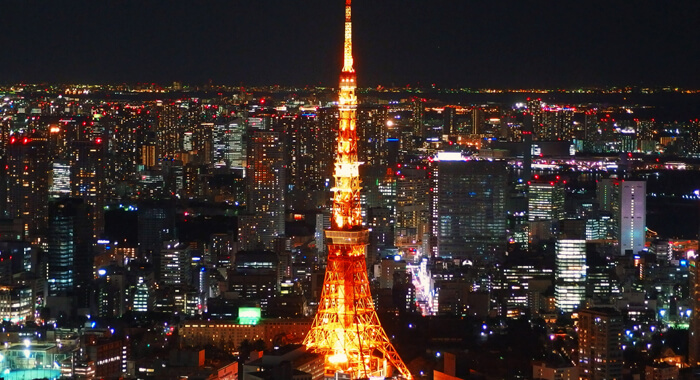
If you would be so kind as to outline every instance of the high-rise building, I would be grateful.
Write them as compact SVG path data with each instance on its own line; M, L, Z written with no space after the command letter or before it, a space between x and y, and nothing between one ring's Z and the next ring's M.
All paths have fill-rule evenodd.
M623 325L622 316L612 308L593 308L579 311L578 338L579 349L578 358L579 375L581 379L595 380L600 379L611 380L622 379L622 349L621 345Z
M562 219L565 214L564 204L565 200L565 190L562 183L557 181L539 181L535 180L529 184L528 195L528 219L530 222L537 221L552 221Z
M8 142L4 176L6 190L5 209L7 216L14 219L21 219L23 224L23 235L33 240L45 233L46 229L48 213L49 167L45 142L22 136L12 136Z
M68 161L56 160L52 163L51 168L49 190L49 196L52 198L61 198L70 196L71 192L70 164Z
M597 185L597 197L601 210L610 213L612 229L611 234L618 242L620 255L633 255L644 249L646 238L646 182L635 180L620 180L615 178L601 179Z
M506 213L505 208L507 184L507 171L501 162L449 160L443 158L436 162L433 171L433 198L431 206L432 235L436 240L432 246L433 257L450 257L471 260L482 263L491 263L499 261L505 253L506 243Z
M689 256L689 280L690 284L689 289L690 307L692 311L689 326L689 336L688 363L692 366L696 366L700 365L700 258L695 254Z
M73 141L71 148L71 195L83 199L88 207L92 226L92 234L95 239L101 235L104 229L104 211L106 191L105 185L105 145L108 145L99 137L89 141Z
M556 242L555 249L556 254L555 263L555 299L557 308L565 312L571 312L580 307L585 298L586 292L586 241L582 239L561 239Z
M414 249L423 248L423 243L428 241L430 220L429 222L430 186L430 180L427 175L427 166L423 166L416 168L403 165L400 169L401 174L396 176L396 202L395 225L395 237L394 241L396 246L412 250Z
M278 132L253 130L249 141L247 165L248 197L248 210L254 217L252 221L259 242L269 249L273 248L275 239L285 235L284 219L285 215L285 191L286 185L283 143Z
M619 224L620 224L618 241L620 246L620 254L629 256L638 253L644 248L646 239L646 181L631 181L625 180L620 185L620 189Z
M47 277L49 296L76 296L80 308L89 306L90 283L93 277L92 265L93 261L90 224L87 207L82 199L76 198L67 198L51 202L49 210L48 246L47 250L48 264Z
M186 245L176 241L168 241L163 243L163 246L160 252L160 278L157 280L162 284L168 286L189 285L191 281L191 253L189 249Z
M139 257L144 259L152 263L157 278L160 278L160 271L161 267L160 256L160 251L164 241L174 236L174 221L170 213L168 204L147 203L140 205L138 212L138 217L137 221L139 250Z
M240 119L233 119L224 124L218 124L214 126L213 133L213 158L215 162L224 162L228 167L237 168L245 168L246 162L245 127L244 122Z

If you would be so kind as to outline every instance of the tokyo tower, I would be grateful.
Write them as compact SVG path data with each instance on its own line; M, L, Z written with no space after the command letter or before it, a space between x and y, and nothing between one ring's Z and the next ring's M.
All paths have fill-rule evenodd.
M309 333L304 342L307 348L325 356L325 378L334 377L337 372L348 375L353 379L391 376L391 366L404 378L411 379L411 374L397 353L380 324L371 295L365 260L365 253L370 231L362 227L360 196L360 185L356 123L357 98L356 93L356 74L353 66L352 47L351 0L345 0L345 23L344 64L340 77L339 106L339 126L334 176L335 182L330 229L325 231L328 248L327 267L317 313Z

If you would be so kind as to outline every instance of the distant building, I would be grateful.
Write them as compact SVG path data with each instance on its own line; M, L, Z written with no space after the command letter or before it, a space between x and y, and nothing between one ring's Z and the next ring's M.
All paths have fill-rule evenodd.
M565 191L562 183L553 181L543 181L541 182L531 182L529 186L528 195L528 219L530 222L537 221L552 221L562 219L565 215L564 203L565 199Z
M688 362L690 366L698 366L700 363L700 259L697 255L689 256L689 291L690 307L692 311L689 323L689 339Z
M541 361L535 361L532 366L533 371L532 378L535 380L579 380L579 369L571 363L552 363Z
M620 234L618 239L620 247L620 254L630 256L643 250L645 246L646 236L646 181L623 181L620 186L620 203L619 212Z
M555 263L555 295L557 308L562 311L567 312L571 312L578 308L585 299L586 289L586 241L574 239L561 239L556 242L555 250L556 254Z
M621 344L623 325L622 317L615 309L594 308L579 311L578 347L578 362L580 379L604 379L609 380L622 379L622 351Z
M286 177L284 158L284 145L279 132L262 131L254 130L250 136L248 149L246 177L248 181L248 209L253 217L245 220L255 232L256 240L268 249L272 249L276 238L284 236ZM243 249L252 249L256 246L244 246Z
M74 198L68 198L55 201L50 204L49 221L48 252L48 284L49 296L78 296L78 307L89 307L90 282L93 278L92 234L87 207L82 199Z
M294 319L276 319L262 320L256 324L242 324L237 321L225 320L200 321L196 320L181 322L178 329L180 340L180 344L184 347L204 346L210 344L220 349L230 352L235 352L242 342L247 339L251 343L257 340L263 340L268 346L280 340L293 341L301 341L307 334L311 326L312 320L304 318Z
M679 380L679 369L677 366L661 362L663 363L654 363L650 364L645 367L645 380Z
M431 209L432 236L435 240L432 249L432 256L437 257L448 257L471 260L481 263L491 263L499 261L505 253L506 241L506 214L505 207L507 176L505 165L499 162L450 160L442 160L435 163L433 171L434 182Z
M609 179L603 179L598 182L597 195L601 210L608 212L613 216L611 235L619 242L620 255L632 255L644 250L646 238L646 181L619 180L614 178Z

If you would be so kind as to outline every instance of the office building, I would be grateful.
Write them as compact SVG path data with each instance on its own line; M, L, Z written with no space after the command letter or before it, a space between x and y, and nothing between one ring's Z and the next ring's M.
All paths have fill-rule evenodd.
M555 293L556 305L558 309L564 312L571 312L578 308L585 299L586 289L586 241L575 239L561 239L556 242L555 250L556 254L555 265Z
M435 163L433 171L433 196L431 207L432 236L435 240L432 247L432 256L437 257L449 257L472 260L476 262L489 263L498 261L505 254L506 238L506 214L505 209L507 174L504 164L498 162L451 160L441 159Z
M256 238L265 248L272 249L276 238L284 236L285 191L286 185L283 143L278 132L260 131L256 130L251 133L249 142L247 164L248 198L248 210L254 216L246 221L253 224L248 227L254 229ZM255 248L250 246L242 248Z
M688 256L689 266L689 305L692 311L689 323L689 338L688 361L689 365L694 366L700 365L700 259L696 254Z
M620 184L619 229L620 234L618 240L620 248L620 254L630 256L636 254L644 249L646 238L646 181L624 181Z
M578 365L580 378L593 380L602 379L611 380L622 379L622 351L621 344L623 325L622 316L612 308L593 308L579 311L578 338Z
M49 296L76 296L80 307L89 307L90 283L93 277L92 263L93 259L91 230L87 207L82 199L74 198L67 198L52 202L49 207L49 226L47 254L48 258L48 284Z
M528 195L528 219L530 222L537 221L554 221L562 219L565 215L564 203L565 201L565 191L562 182L556 181L544 181L534 180L529 184Z

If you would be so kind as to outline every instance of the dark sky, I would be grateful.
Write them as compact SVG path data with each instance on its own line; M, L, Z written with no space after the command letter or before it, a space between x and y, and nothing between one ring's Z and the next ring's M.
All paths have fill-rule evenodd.
M355 0L353 6L355 62L360 86L424 84L447 86L517 86L655 85L700 86L700 0L573 1L475 0ZM335 85L342 60L343 0L173 0L105 1L5 0L0 5L0 83L24 82L150 82L169 83L175 80L196 84L212 79L214 83L255 85L260 84L302 85L309 84Z

